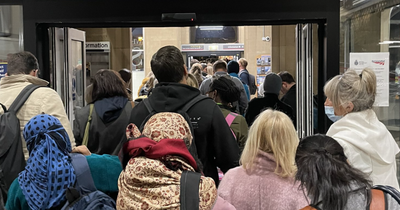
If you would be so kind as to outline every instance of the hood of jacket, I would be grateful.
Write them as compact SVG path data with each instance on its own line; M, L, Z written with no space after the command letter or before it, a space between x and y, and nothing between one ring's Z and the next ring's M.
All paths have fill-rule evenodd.
M364 111L351 113L346 115L331 126L327 133L327 135L332 137L340 142L341 141L351 144L355 147L364 152L381 164L392 164L395 160L395 154L399 153L399 148L392 136L384 124L380 122L372 108Z
M236 73L229 73L230 76L234 77L239 78L238 74Z
M104 123L108 123L113 121L117 119L120 115L125 106L129 99L121 96L117 96L115 97L106 98L96 101L94 104L95 109L97 114Z
M169 111L173 112L178 110L184 106L188 102L192 99L200 94L199 90L190 86L178 83L158 83L149 98L149 102L150 102L155 111L160 112L165 111Z
M257 155L254 161L252 171L259 174L274 172L276 168L276 164L277 165L273 154L271 153L269 153L259 150Z

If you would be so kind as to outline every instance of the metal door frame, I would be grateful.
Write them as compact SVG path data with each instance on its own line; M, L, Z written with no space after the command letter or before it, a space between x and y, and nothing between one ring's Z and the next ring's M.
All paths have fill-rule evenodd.
M86 76L85 69L86 59L85 36L85 32L75 29L66 27L60 28L54 27L49 28L50 44L52 52L50 54L50 58L52 62L50 74L51 73L50 86L54 88L60 96L64 104L66 113L69 119L72 127L73 126L74 114L74 103L71 89L72 87L73 67L69 62L73 52L70 50L73 41L77 41L82 42L82 56L83 88L82 92L83 96L83 102L85 106L87 104L84 100L86 92ZM60 81L61 77L64 81Z
M297 107L297 114L296 118L297 122L297 130L299 138L303 138L310 135L314 134L313 101L313 40L313 28L312 24L297 24L296 29L296 91L297 99L296 103Z

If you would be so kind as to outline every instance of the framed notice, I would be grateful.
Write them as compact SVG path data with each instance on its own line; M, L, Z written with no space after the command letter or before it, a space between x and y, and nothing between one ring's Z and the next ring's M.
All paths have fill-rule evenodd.
M375 53L350 53L350 69L355 70L359 75L363 69L367 68L371 68L375 72L377 81L377 92L375 100L374 106L385 107L389 106L389 52L379 52Z

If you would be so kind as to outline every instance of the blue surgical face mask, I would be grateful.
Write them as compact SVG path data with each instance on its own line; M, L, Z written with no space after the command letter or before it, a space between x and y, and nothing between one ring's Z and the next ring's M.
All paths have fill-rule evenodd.
M327 116L331 121L335 122L342 118L342 116L336 116L334 113L334 108L331 106L325 106L325 113Z

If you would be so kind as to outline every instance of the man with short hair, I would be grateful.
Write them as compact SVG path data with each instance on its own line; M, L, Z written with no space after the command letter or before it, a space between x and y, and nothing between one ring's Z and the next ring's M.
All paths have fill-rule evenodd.
M213 77L218 77L225 76L231 78L240 91L240 99L238 102L238 107L235 103L237 110L241 113L239 114L244 114L246 110L248 105L248 101L246 93L243 85L240 79L233 77L230 76L227 71L227 64L224 60L219 60L214 63L213 67L214 75ZM201 85L199 89L200 89L201 94L206 95L209 91L210 85L212 82L213 78L209 78L205 80L204 80Z
M22 90L31 83L42 87L35 90L26 101L17 114L18 120L19 118L23 149L26 160L29 156L25 141L22 134L25 124L32 118L37 115L43 113L51 115L59 119L69 136L72 147L75 147L75 142L70 123L65 112L64 106L60 97L57 92L50 88L45 88L48 84L48 82L39 78L38 79L39 66L36 58L31 52L21 52L13 54L9 54L7 60L8 63L6 76L0 80L0 103L6 106L8 109ZM0 110L0 115L4 112L1 108Z
M279 75L281 77L282 81L282 86L281 91L284 95L281 100L282 101L287 104L290 105L293 110L293 113L296 118L297 109L296 102L297 98L296 93L296 84L294 79L292 75L286 71L282 71L284 72L280 72Z
M249 88L250 92L251 95L255 94L257 90L257 87L255 83L255 77L249 73L249 72L247 69L248 62L247 61L245 58L240 58L238 62L239 66L239 74L238 74L241 81L246 84Z
M217 169L218 166L223 172L227 172L231 168L238 166L239 162L239 148L237 143L218 106L212 100L204 99L193 105L187 112L190 118L194 132L195 145L197 148L197 154L203 165L203 172L205 176L212 177L217 185L219 181ZM151 68L159 83L153 90L152 94L148 97L148 101L155 112L177 112L193 99L201 95L198 89L188 86L186 81L188 74L183 57L179 49L173 46L166 46L159 49L153 56L151 62ZM140 103L133 108L130 121L139 127L150 114L144 103Z

